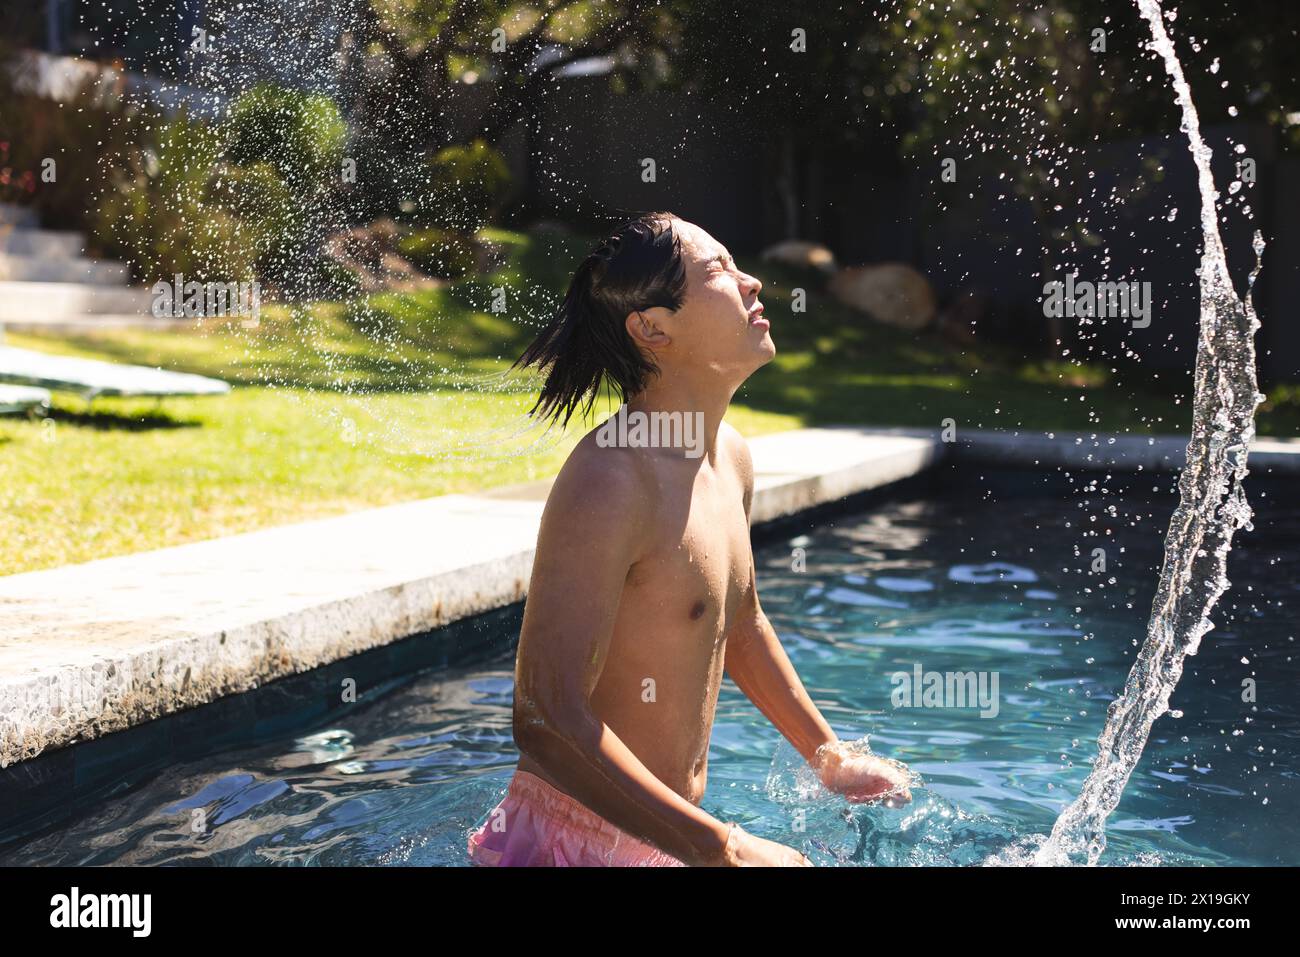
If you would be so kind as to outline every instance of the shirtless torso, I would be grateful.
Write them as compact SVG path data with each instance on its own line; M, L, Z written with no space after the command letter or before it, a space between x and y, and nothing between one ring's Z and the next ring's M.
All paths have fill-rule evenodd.
M742 438L725 422L720 428L716 458L686 459L679 450L599 448L589 434L574 455L592 458L619 456L652 497L645 504L656 520L646 524L639 555L626 574L604 667L590 699L592 710L662 783L697 806L706 789L708 745L724 668L725 640L751 578L748 511L753 481L749 457ZM563 789L539 764L523 754L518 766Z

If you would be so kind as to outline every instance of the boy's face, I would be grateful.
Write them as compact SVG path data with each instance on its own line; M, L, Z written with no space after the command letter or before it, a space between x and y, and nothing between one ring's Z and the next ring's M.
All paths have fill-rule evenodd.
M647 309L644 314L668 341L645 343L655 350L658 360L685 364L741 381L772 359L776 352L758 296L763 284L756 278L740 271L723 246L699 226L677 219L672 224L679 241L688 284L683 304L675 313L663 308Z

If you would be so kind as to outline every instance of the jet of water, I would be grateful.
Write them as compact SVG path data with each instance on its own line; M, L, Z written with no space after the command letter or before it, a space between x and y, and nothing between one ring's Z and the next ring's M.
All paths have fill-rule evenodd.
M1167 530L1163 564L1144 643L1120 695L1110 706L1093 767L1077 799L1064 809L1033 861L1038 864L1096 863L1105 847L1105 825L1143 751L1154 721L1168 710L1169 698L1181 675L1185 657L1196 653L1202 637L1213 627L1208 614L1227 587L1226 562L1235 530L1250 526L1251 513L1243 489L1249 443L1254 437L1254 410L1264 397L1257 392L1253 337L1259 325L1248 292L1239 299L1229 277L1217 217L1217 194L1210 168L1211 152L1201 136L1198 116L1158 0L1136 0L1152 34L1151 48L1160 54L1170 75L1198 176L1203 244L1200 273L1200 328L1195 370L1193 425L1184 468L1179 480L1180 500ZM1258 273L1264 242L1257 230L1253 244L1257 259L1250 286Z

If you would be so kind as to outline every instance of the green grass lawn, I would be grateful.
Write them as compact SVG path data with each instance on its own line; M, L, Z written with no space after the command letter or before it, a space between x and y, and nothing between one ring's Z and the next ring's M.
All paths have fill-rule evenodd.
M295 310L267 307L256 330L235 325L178 331L123 330L70 339L9 334L8 345L131 362L222 377L236 386L231 396L163 401L59 397L48 421L0 418L0 574L53 567L417 498L539 479L554 473L585 428L574 425L563 436L526 428L534 380L503 374L559 299L587 238L493 233L511 251L497 272L444 287ZM992 347L962 348L932 336L909 336L876 326L810 288L807 313L790 315L791 287L805 280L751 263L745 267L767 281L763 296L780 354L742 389L728 419L747 436L827 422L937 427L947 417L966 427L1169 433L1188 428L1187 402L1139 388L1102 368L1011 361ZM1261 416L1261 432L1295 434L1300 395L1286 389ZM505 314L489 311L494 286L508 288ZM613 406L603 400L585 425L599 421Z

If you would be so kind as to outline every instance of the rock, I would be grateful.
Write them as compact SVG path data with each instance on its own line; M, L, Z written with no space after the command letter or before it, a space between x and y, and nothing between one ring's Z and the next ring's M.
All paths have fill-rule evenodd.
M932 324L937 316L937 300L931 284L920 272L903 263L884 263L844 268L836 273L829 283L829 290L839 301L866 314L880 323L911 331L921 330Z
M324 252L326 256L353 276L360 291L367 292L409 290L443 284L440 280L423 274L395 249L402 230L393 220L385 218L335 234L324 242Z
M815 269L829 274L835 272L836 266L834 255L829 248L815 243L799 240L786 240L769 247L761 253L761 260L801 268Z

